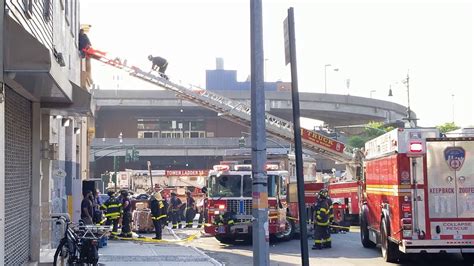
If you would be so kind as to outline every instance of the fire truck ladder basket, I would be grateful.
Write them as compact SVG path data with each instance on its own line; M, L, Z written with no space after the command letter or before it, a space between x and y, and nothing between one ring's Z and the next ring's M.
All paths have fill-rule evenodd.
M127 72L132 76L165 89L176 93L179 98L184 99L209 109L218 113L224 114L223 118L227 119L247 127L251 127L251 108L245 103L233 100L213 92L191 85L184 85L176 83L153 72L146 72L135 66L128 66L119 59L111 59L106 57L106 53L101 51L90 48L84 51L88 57L92 58L116 68ZM319 154L324 157L334 160L341 163L350 164L354 162L352 151L347 148L343 143L328 138L315 132L303 128L301 133L305 132L311 135L310 139L302 137L303 148ZM293 123L265 112L266 130L272 136L291 142L292 142L294 137L293 132ZM345 148L337 151L317 140L325 140Z

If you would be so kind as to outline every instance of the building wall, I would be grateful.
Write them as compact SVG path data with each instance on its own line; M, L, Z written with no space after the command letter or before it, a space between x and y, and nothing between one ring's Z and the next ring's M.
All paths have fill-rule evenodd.
M79 18L79 0L59 0L57 1L51 1L54 6L53 9L53 42L56 50L62 53L66 64L67 65L60 70L73 82L80 85L80 60L78 48Z
M249 128L232 122L221 118L208 118L206 122L206 131L209 132L214 132L214 137L238 137L242 136L241 132L250 132Z
M98 111L96 114L96 138L117 138L122 131L122 138L137 138L138 134L137 125L137 119L141 117L155 117L160 118L162 114L167 119L188 119L197 119L195 118L205 119L205 129L207 132L207 137L240 137L242 131L247 132L251 131L248 128L216 116L210 117L205 117L200 115L201 111L194 109L193 114L186 117L181 117L179 112L175 111L174 116L173 113L161 111L157 111L142 109L144 110L136 110L132 111L128 110L116 110Z

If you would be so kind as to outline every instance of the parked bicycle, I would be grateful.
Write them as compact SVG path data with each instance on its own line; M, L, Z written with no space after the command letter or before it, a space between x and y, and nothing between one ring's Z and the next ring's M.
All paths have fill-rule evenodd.
M80 221L78 225L72 223L67 215L59 214L57 215L53 214L52 217L56 222L56 224L65 224L65 230L64 235L59 244L56 250L54 257L53 265L76 265L74 264L98 265L99 256L98 251L98 241L107 233L111 231L111 227L107 226L85 225Z

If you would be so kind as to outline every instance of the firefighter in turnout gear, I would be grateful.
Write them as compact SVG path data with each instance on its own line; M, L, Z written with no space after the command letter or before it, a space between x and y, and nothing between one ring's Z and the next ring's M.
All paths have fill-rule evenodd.
M182 203L180 199L178 198L176 193L175 192L171 192L171 196L170 201L168 214L169 212L171 216L172 226L173 229L177 229L178 228L178 224L180 220L180 209L182 205Z
M328 193L326 189L323 189L318 193L316 205L314 209L315 211L314 216L314 228L315 226L314 240L315 242L312 248L313 249L331 248L331 238L329 230L330 220L331 222L332 208L332 202L328 197Z
M101 209L105 211L106 223L104 224L109 225L113 225L112 234L113 235L118 235L117 230L119 219L122 213L122 204L119 199L116 198L113 191L109 190L107 193L109 197L101 206Z
M192 228L193 226L193 221L196 214L196 204L194 199L192 196L190 191L186 191L186 207L185 212L186 228Z
M166 210L164 202L162 197L160 193L156 192L151 196L150 201L150 206L153 224L155 229L155 233L156 235L154 239L156 239L161 240L162 238L162 225L163 227L166 220L167 215L166 214Z
M123 237L131 237L132 235L130 225L131 221L132 223L131 210L131 203L129 198L128 197L128 191L124 190L121 193L122 202L121 203L123 208L122 225L122 230L120 236Z

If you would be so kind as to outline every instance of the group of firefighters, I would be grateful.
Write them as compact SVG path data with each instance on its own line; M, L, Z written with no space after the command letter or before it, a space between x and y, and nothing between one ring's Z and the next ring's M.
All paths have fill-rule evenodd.
M149 202L149 206L151 213L151 219L153 223L155 231L155 235L154 239L162 239L162 228L171 221L173 229L182 228L181 221L185 221L185 228L192 228L194 218L197 212L196 202L192 196L190 191L186 191L186 202L182 202L175 192L171 192L171 196L168 201L163 198L161 192L154 192L150 197ZM127 191L123 190L117 198L115 192L111 190L107 192L109 197L104 203L100 205L100 210L104 212L105 220L98 222L107 225L112 225L112 235L122 237L132 237L130 225L132 220L131 211L131 203ZM121 217L122 223L121 233L118 235L118 224ZM202 226L203 215L201 213L198 223L198 227Z
M185 228L192 228L194 218L197 212L196 202L192 196L190 191L186 191L186 203L182 202L175 192L171 192L171 196L168 201L163 198L161 192L156 192L151 195L149 201L149 205L151 212L151 217L155 231L155 235L154 239L162 239L162 228L170 222L172 223L172 228L175 229L183 227L181 221L185 221ZM98 208L104 212L105 220L94 219L94 222L101 223L105 223L105 225L112 225L112 235L122 237L132 237L130 224L132 220L131 209L131 204L127 190L120 191L120 195L116 196L114 191L110 190L107 193L109 198ZM322 189L318 193L316 202L313 209L314 219L314 244L312 249L316 249L331 248L330 226L334 220L333 205L326 189ZM198 227L202 225L204 213L200 212ZM121 235L117 233L120 217L122 221ZM89 192L85 194L85 199L94 199ZM86 214L82 220L89 220Z

